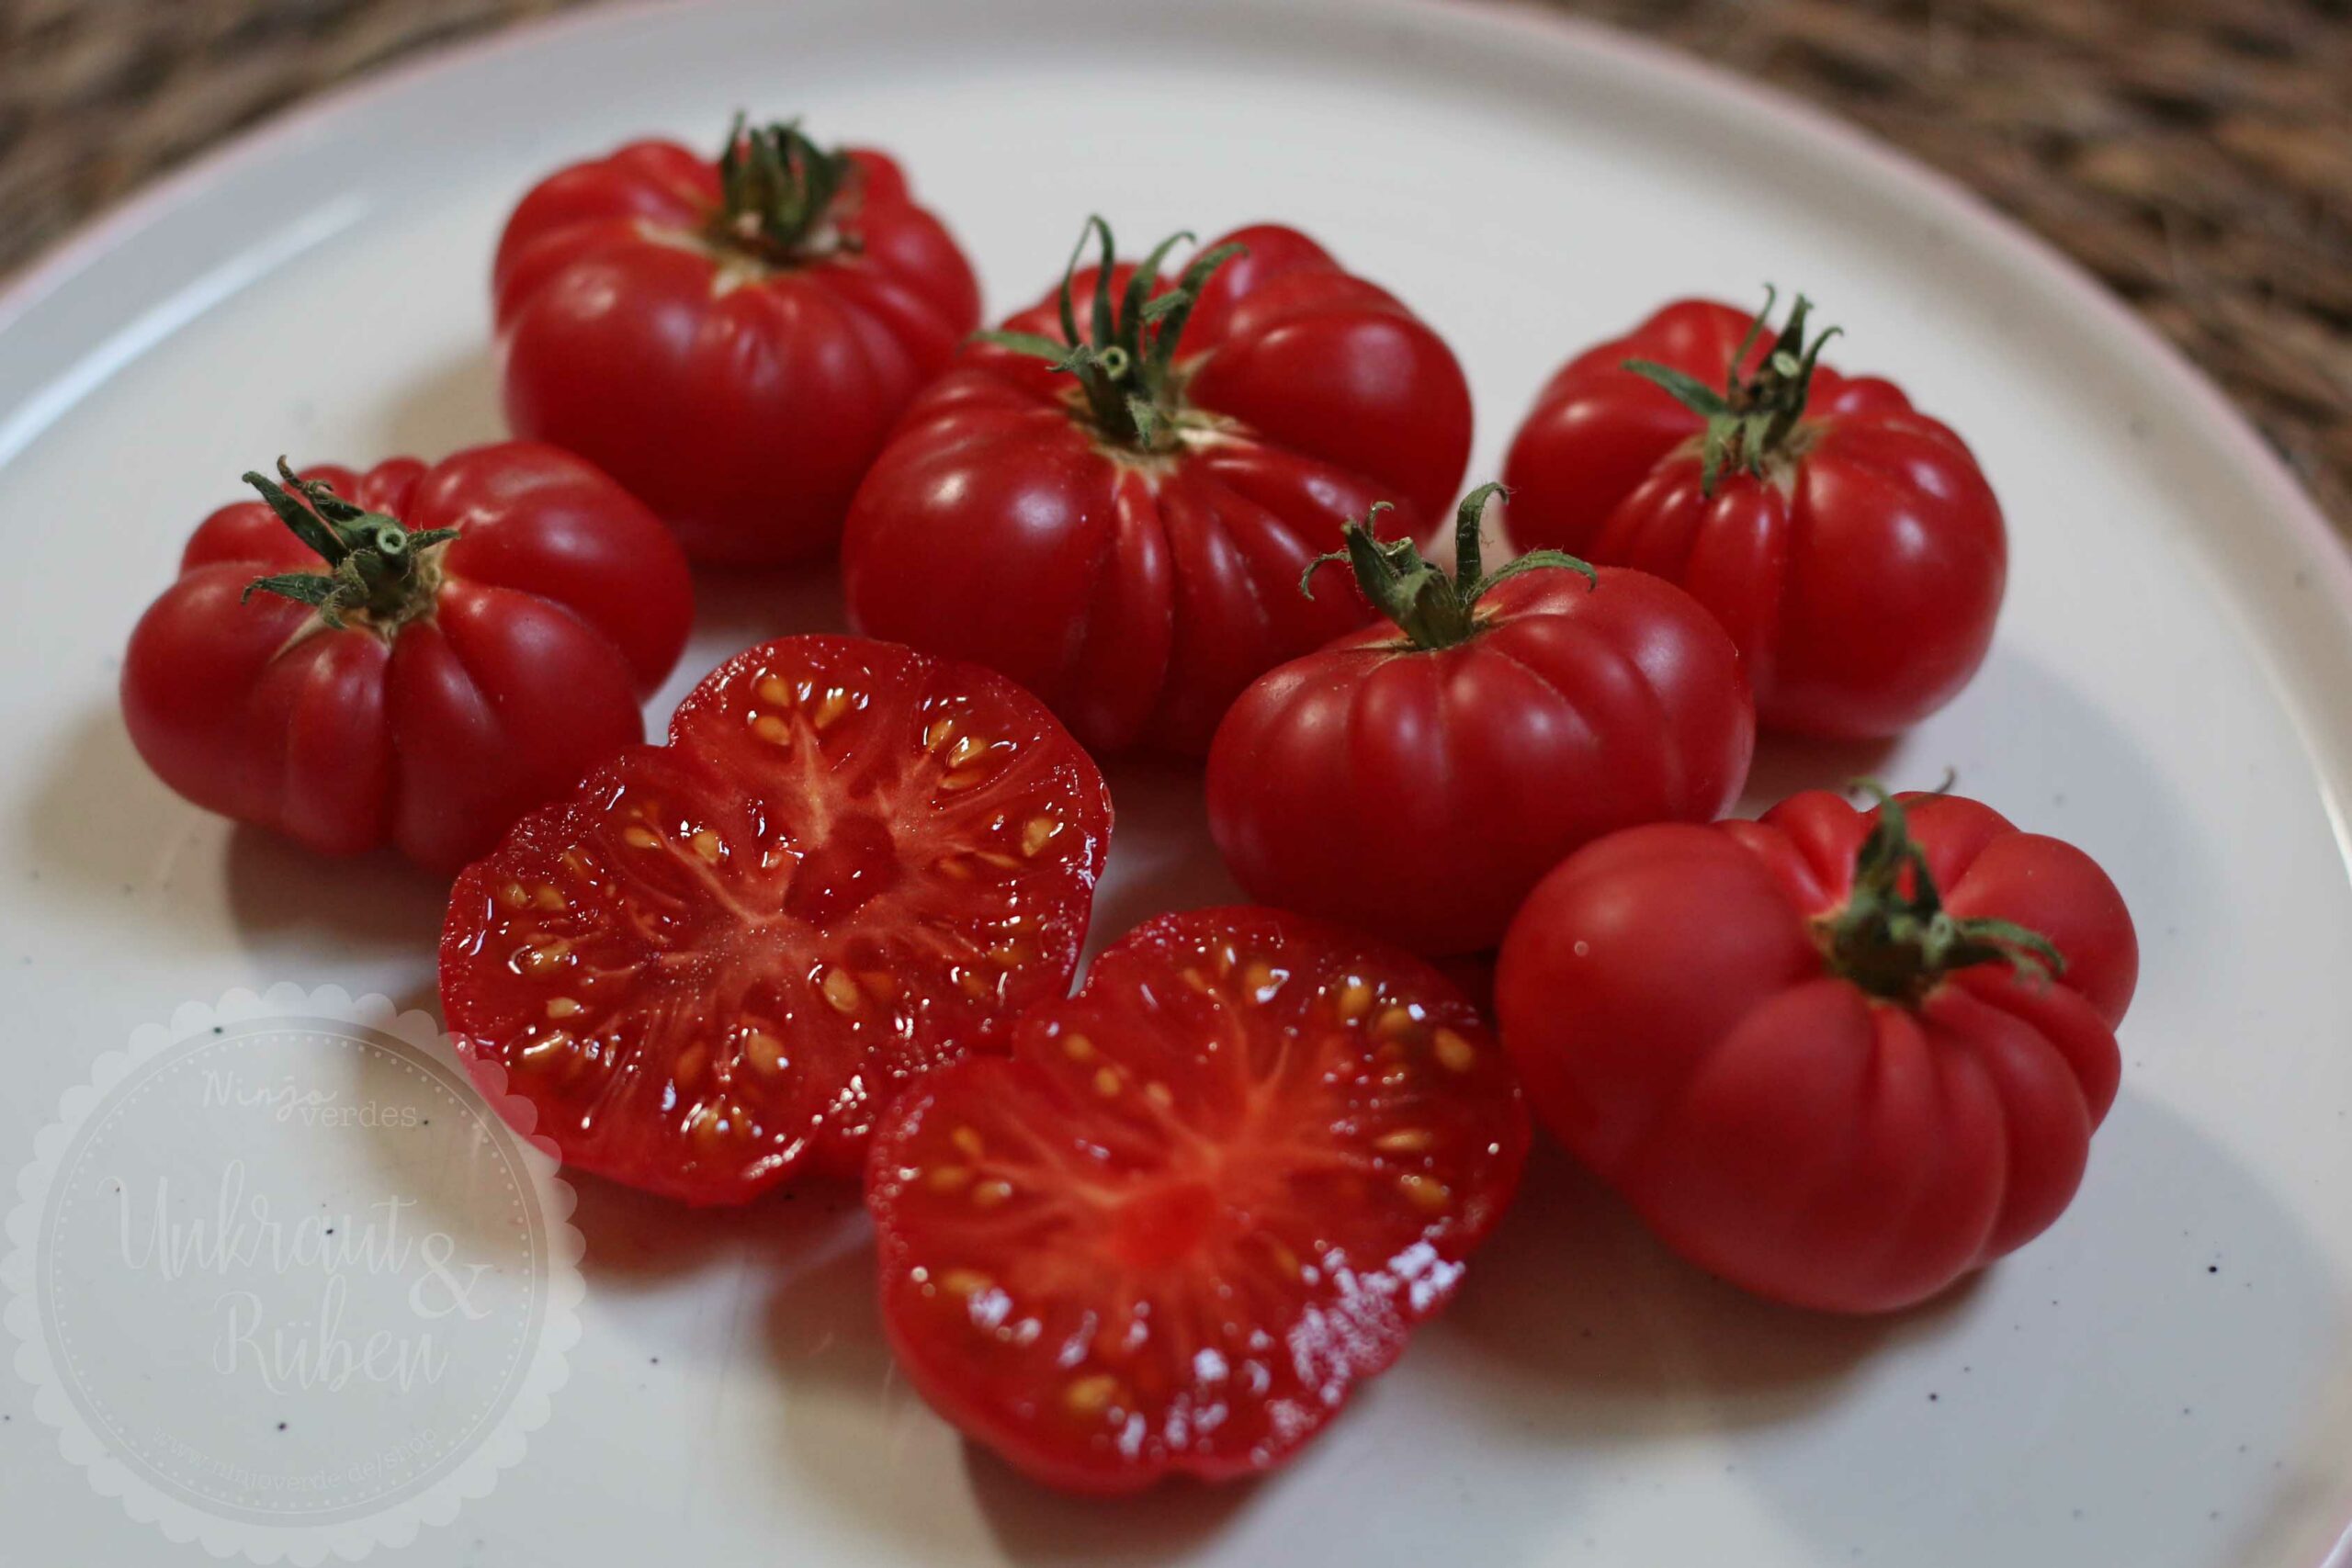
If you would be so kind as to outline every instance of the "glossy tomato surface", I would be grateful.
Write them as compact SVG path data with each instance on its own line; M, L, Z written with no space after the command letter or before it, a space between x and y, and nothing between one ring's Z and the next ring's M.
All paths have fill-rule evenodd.
M719 165L708 155L653 140L560 171L532 188L510 217L497 250L493 285L505 413L515 431L558 443L595 460L668 520L695 558L718 562L775 563L820 554L833 547L851 496L892 424L980 319L977 281L956 243L936 217L913 202L899 166L878 151L850 150L845 177L801 241L765 248L731 228Z
M1388 500L1391 532L1419 532L1450 500L1468 457L1472 414L1464 374L1442 340L1394 297L1352 274L1296 230L1259 224L1214 242L1247 247L1207 278L1175 349L1169 449L1141 452L1103 434L1068 374L998 343L974 342L915 404L857 495L842 547L850 614L860 629L997 667L1045 698L1090 748L1201 754L1227 705L1255 675L1364 622L1369 610L1342 589L1308 601L1297 590L1306 562L1338 546L1341 524ZM1006 322L1007 329L1067 343L1052 299ZM1083 270L1071 280L1082 299L1097 274Z
M1687 299L1664 308L1628 334L1582 352L1554 376L1516 434L1505 466L1510 534L1521 548L1556 547L1590 560L1634 567L1673 580L1709 607L1739 645L1765 727L1831 737L1876 737L1900 732L1951 701L1971 679L1988 649L2007 579L2006 533L1998 502L1968 447L1949 427L1917 412L1892 381L1815 369L1800 423L1761 477L1732 467L1707 493L1700 448L1705 419L1624 362L1645 359L1721 388L1755 321L1755 313L1724 304ZM1736 368L1753 376L1774 344L1769 333L1758 334Z
M231 503L206 518L185 549L178 577L137 624L126 657L120 690L126 723L142 759L175 790L205 808L284 833L318 851L346 855L390 843L424 868L447 874L489 848L522 812L572 787L590 765L644 735L639 703L674 666L692 622L691 581L676 543L650 512L592 466L550 446L518 441L464 451L435 464L394 457L364 473L329 465L306 470L349 502L397 519L413 533L453 528L457 536L425 547L417 562L419 614L395 624L357 615L332 627L311 604L249 589L257 577L326 571L325 561L260 500Z
M1538 1115L1570 1149L1625 1196L1668 1246L1734 1283L1795 1304L1852 1312L1892 1310L1921 1300L2041 1234L2072 1199L2120 1077L2116 1034L2137 979L2132 922L2114 885L2085 853L2057 840L2019 830L1985 806L1955 796L1905 797L1910 829L1951 917L2010 921L2044 936L2064 961L2055 977L1990 961L1951 970L1916 998L1877 996L1832 969L1821 931L1850 901L1858 857L1879 816L1819 791L1791 797L1756 822L1634 828L1578 851L1536 887L1505 939L1498 974L1498 1022Z
M859 638L798 636L751 648L709 674L676 710L666 746L636 746L595 772L571 799L535 813L458 881L440 949L446 1021L468 1060L497 1067L571 1165L693 1202L741 1202L802 1169L856 1175L875 1114L921 1071L990 1042L1023 1007L1067 993L1107 846L1111 803L1093 764L1039 703L993 673Z
M1643 821L1709 821L1731 805L1746 780L1754 738L1754 714L1733 644L1701 606L1668 582L1638 571L1600 568L1594 581L1562 567L1510 578L1479 601L1476 634L1452 648L1419 649L1392 626L1369 626L1262 676L1237 701L1215 737L1207 774L1211 829L1230 870L1253 898L1361 927L1430 955L1493 949L1529 889L1567 852L1596 837Z
M1227 1480L1278 1466L1340 1409L1354 1386L1395 1359L1413 1327L1441 1308L1516 1188L1528 1134L1526 1113L1499 1049L1453 987L1410 955L1301 916L1233 908L1165 915L1144 923L1100 955L1077 996L1035 1008L1015 1029L1010 1056L968 1057L910 1090L876 1135L867 1192L879 1232L884 1322L902 1369L937 1410L1026 1472L1080 1492L1129 1492L1172 1472Z

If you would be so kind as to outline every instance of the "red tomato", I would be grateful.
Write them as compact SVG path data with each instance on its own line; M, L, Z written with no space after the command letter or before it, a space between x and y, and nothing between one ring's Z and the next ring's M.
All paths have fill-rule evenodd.
M879 1236L884 1323L901 1366L935 1409L1023 1470L1056 1485L1098 1494L1134 1491L1172 1472L1224 1480L1275 1468L1340 1409L1356 1383L1392 1363L1414 1325L1439 1311L1516 1189L1528 1137L1527 1114L1500 1051L1453 987L1411 956L1313 920L1262 908L1223 908L1164 915L1139 926L1098 957L1078 995L1033 1009L1015 1028L1011 1056L970 1057L923 1080L888 1115L875 1142L867 1190Z
M874 1114L914 1074L991 1040L1002 1021L1029 1004L1067 993L1107 844L1111 803L1095 766L1036 701L994 674L860 638L799 636L752 647L710 673L676 710L666 747L633 747L593 773L571 799L535 813L458 881L440 952L446 1021L469 1061L499 1068L571 1165L693 1202L741 1202L808 1166L824 1174L857 1174Z
M1142 268L1112 265L1112 237L1097 219L1104 265L1067 275L1058 294L973 345L915 404L858 493L843 541L848 606L859 629L994 666L1041 694L1089 747L1200 754L1228 703L1259 673L1365 621L1368 609L1351 593L1306 601L1295 589L1306 563L1339 544L1343 522L1388 499L1408 533L1439 514L1465 464L1472 420L1465 380L1444 343L1386 292L1346 272L1306 235L1272 225L1243 229L1199 253L1172 289L1159 278L1164 243ZM1081 329L1074 303L1092 291L1091 321Z
M2115 1034L2137 980L2137 941L2118 890L2088 856L2058 840L2020 831L1986 807L1963 798L1911 795L1865 814L1824 791L1787 799L1758 822L1634 828L1578 851L1538 886L1509 931L1498 970L1498 1022L1538 1113L1568 1147L1624 1195L1669 1247L1736 1284L1796 1304L1853 1313L1893 1310L1926 1298L2042 1232L2071 1201L2120 1078Z
M1634 567L1674 581L1708 606L1738 643L1765 727L1829 737L1874 737L1898 733L1949 703L1975 673L1989 646L2006 581L2006 536L1998 502L1965 444L1883 378L1844 377L1815 361L1828 334L1805 342L1806 302L1800 299L1778 338L1766 342L1765 316L1696 299L1669 304L1629 334L1583 352L1553 377L1516 436L1506 464L1511 536L1523 547L1558 547L1596 561Z
M680 548L646 508L591 466L552 447L520 442L474 448L433 465L400 457L366 472L318 466L300 480L280 463L285 488L247 473L266 500L225 505L201 524L184 552L178 578L145 613L132 634L120 682L124 717L139 752L166 784L202 807L285 833L321 852L348 855L390 842L424 868L448 874L490 847L521 812L571 787L591 764L643 735L640 702L674 666L692 621L691 581Z
M593 458L663 515L698 560L772 564L822 553L833 545L851 496L895 421L980 319L977 281L951 235L930 212L913 203L898 164L873 150L823 152L790 124L745 133L740 119L717 164L670 141L643 141L557 173L532 188L511 216L498 247L493 281L506 416L516 432L554 441Z
M1711 821L1737 797L1751 758L1755 718L1736 649L1702 607L1672 584L1635 570L1592 568L1555 552L1526 556L1491 574L1482 573L1478 518L1493 485L1474 491L1457 513L1457 576L1423 562L1408 541L1383 547L1363 525L1350 524L1346 540L1360 588L1396 624L1370 626L1261 676L1232 707L1216 733L1206 771L1211 829L1230 870L1255 899L1355 924L1426 953L1446 956L1493 948L1531 886L1568 852L1600 834L1650 820Z

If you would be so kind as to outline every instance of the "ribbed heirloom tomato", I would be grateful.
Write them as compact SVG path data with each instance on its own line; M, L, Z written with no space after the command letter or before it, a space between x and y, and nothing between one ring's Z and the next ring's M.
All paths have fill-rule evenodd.
M1137 927L1099 956L1076 997L1044 1002L1019 1021L1009 1056L971 1056L920 1081L888 1116L875 1141L867 1190L879 1237L883 1319L901 1368L935 1408L1032 1475L1080 1492L1130 1492L1171 1472L1227 1480L1278 1466L1339 1412L1355 1385L1393 1362L1414 1326L1440 1310L1516 1190L1528 1137L1526 1112L1506 1061L1472 1008L1435 971L1405 953L1320 922L1269 909L1224 908L1164 915Z
M2075 1194L2120 1077L2116 1035L2137 981L2137 946L2130 917L2113 884L2085 853L2057 840L2019 830L1984 805L1951 796L1901 796L1867 814L1826 791L1792 796L1756 822L1638 827L1570 856L1537 887L1511 926L1498 961L1497 1020L1537 1113L1568 1147L1623 1194L1670 1247L1736 1284L1799 1305L1852 1312L1892 1310L1921 1300L2030 1240L2053 1222Z
M834 544L851 496L898 416L978 321L978 289L967 262L940 220L913 202L898 164L874 150L822 151L791 124L745 131L740 118L717 163L670 141L644 141L554 174L529 191L508 220L492 275L506 415L516 433L553 441L594 459L665 517L697 559L769 564L822 553Z
M1445 344L1391 295L1346 271L1305 234L1272 224L1242 229L1199 252L1171 288L1159 275L1172 239L1138 266L1114 264L1111 231L1095 219L1080 240L1100 233L1102 265L1067 273L1057 294L974 344L915 404L858 493L843 541L846 595L858 629L995 667L1043 696L1089 747L1200 754L1227 705L1256 674L1364 622L1368 608L1351 592L1306 601L1295 588L1306 562L1339 545L1342 524L1389 500L1400 532L1421 531L1452 497L1466 460L1472 420L1466 382Z
M910 1078L994 1038L1023 1007L1067 993L1108 841L1110 801L1092 762L1037 701L995 674L861 638L798 636L749 649L707 676L674 713L667 746L634 746L595 771L571 799L533 813L457 883L440 949L443 1009L460 1052L530 1102L567 1163L693 1202L741 1202L802 1169L856 1175L874 1116Z
M1515 437L1505 466L1510 534L1521 547L1557 547L1594 561L1637 568L1674 581L1707 606L1738 643L1764 727L1838 738L1899 733L1951 700L1973 675L1988 649L2007 577L2006 534L1997 501L1966 445L1884 378L1844 377L1816 361L1829 333L1806 340L1808 305L1799 299L1781 332L1768 340L1767 316L1698 299L1669 304L1630 333L1577 355L1549 381Z
M389 459L362 474L331 465L245 478L264 497L219 509L191 536L175 581L138 622L126 654L120 689L125 720L140 754L168 785L203 807L282 832L320 852L347 855L390 842L423 867L447 874L492 846L520 813L571 787L593 762L644 735L640 702L673 668L692 622L691 581L680 547L650 513L594 468L551 446L516 442L469 449L431 466L410 457Z
M1491 950L1530 887L1568 852L1600 834L1650 820L1709 821L1732 803L1747 777L1755 718L1735 648L1702 608L1670 583L1634 570L1591 567L1553 551L1522 557L1490 574L1482 571L1480 514L1496 484L1473 491L1457 512L1455 575L1425 562L1408 540L1383 546L1363 524L1349 525L1344 554L1364 595L1394 624L1368 627L1261 676L1235 704L1216 733L1206 771L1211 829L1230 870L1253 898L1357 925L1429 954Z

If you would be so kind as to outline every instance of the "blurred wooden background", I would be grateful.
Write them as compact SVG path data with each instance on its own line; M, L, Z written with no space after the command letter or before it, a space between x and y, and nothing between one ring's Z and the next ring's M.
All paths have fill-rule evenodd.
M1641 32L1830 108L1971 186L2086 265L2203 366L2250 413L2346 534L2352 536L2352 0L1521 0ZM291 102L404 55L596 0L0 0L0 275L22 265L73 227L193 154Z

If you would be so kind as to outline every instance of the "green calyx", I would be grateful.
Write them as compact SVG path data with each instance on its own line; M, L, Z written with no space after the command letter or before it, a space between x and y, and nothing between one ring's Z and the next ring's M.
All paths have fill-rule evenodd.
M1724 387L1720 391L1683 372L1652 361L1629 358L1623 367L1656 383L1706 421L1702 451L1702 493L1711 497L1726 468L1767 479L1775 464L1794 455L1814 372L1823 348L1840 330L1833 326L1806 340L1810 302L1799 295L1762 366L1753 377L1741 380L1740 366L1766 328L1778 294L1768 286L1767 300L1726 367Z
M1481 518L1487 501L1506 488L1492 481L1470 492L1458 506L1455 527L1456 566L1452 575L1424 558L1410 538L1382 542L1372 530L1372 520L1391 502L1375 502L1363 521L1349 520L1343 526L1344 549L1320 556L1306 565L1300 590L1312 598L1314 575L1325 564L1341 560L1351 565L1364 596L1404 632L1413 647L1426 651L1446 649L1466 641L1479 629L1476 608L1482 596L1503 581L1533 570L1564 569L1580 573L1595 587L1598 574L1589 563L1556 550L1540 550L1522 555L1491 572L1484 571Z
M1144 452L1171 451L1177 444L1182 406L1174 358L1181 334L1202 289L1217 268L1247 250L1238 243L1220 245L1193 256L1172 288L1154 295L1168 253L1193 236L1182 231L1161 242L1135 270L1120 297L1114 297L1114 240L1106 221L1097 215L1089 217L1065 271L1058 299L1062 342L1039 333L990 330L974 333L976 338L1050 360L1055 370L1073 374L1082 390L1092 422L1107 439ZM1100 259L1086 329L1082 333L1076 301L1076 277L1090 238L1099 237Z
M1831 971L1876 997L1910 1005L1919 1001L1953 970L1988 963L2006 962L2020 976L2044 984L2065 969L2064 958L2048 937L2014 922L1992 918L1957 919L1944 908L1923 852L1909 834L1905 806L1874 780L1858 780L1851 785L1879 801L1879 820L1858 853L1853 886L1844 908L1815 922L1815 936Z
M300 479L281 456L277 465L283 486L254 471L242 476L297 536L326 562L327 570L294 572L257 578L244 589L241 604L261 591L312 606L326 626L339 629L356 621L390 637L401 626L430 612L440 580L437 547L458 536L458 528L412 532L390 515L368 512L340 498L326 482Z
M853 174L854 165L845 152L823 151L800 130L797 119L752 129L740 111L731 124L726 147L718 161L723 202L712 221L713 242L745 251L772 265L785 265L841 245L838 236L825 243L825 225L835 198Z

